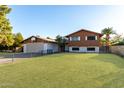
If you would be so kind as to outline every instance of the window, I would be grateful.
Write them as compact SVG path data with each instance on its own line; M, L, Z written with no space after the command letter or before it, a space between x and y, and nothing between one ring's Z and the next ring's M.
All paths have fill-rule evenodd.
M87 48L87 51L95 51L95 48Z
M87 40L96 40L96 36L87 36Z
M79 51L79 48L77 47L73 47L72 50L75 51Z
M78 36L72 36L74 37L70 37L70 41L80 41L80 37Z

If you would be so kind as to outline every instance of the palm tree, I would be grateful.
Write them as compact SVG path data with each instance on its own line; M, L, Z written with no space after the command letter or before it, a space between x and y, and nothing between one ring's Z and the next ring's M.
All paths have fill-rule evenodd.
M106 41L106 46L109 46L110 44L110 36L111 34L115 34L115 32L111 26L111 28L107 27L109 28L104 28L101 33L107 37L105 37Z
M107 27L109 28L104 28L101 32L104 36L105 34L105 39L104 37L105 42L104 40L106 47L106 52L109 52L110 40L110 36L111 34L115 34L115 32L111 26L111 28Z

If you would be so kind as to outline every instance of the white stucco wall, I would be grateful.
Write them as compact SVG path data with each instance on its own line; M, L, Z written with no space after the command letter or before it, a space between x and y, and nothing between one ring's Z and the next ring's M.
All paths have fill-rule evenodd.
M28 53L37 52L41 52L42 50L53 50L53 52L58 52L58 45L53 43L27 43L29 44L24 44L24 53ZM48 51L44 51L46 52Z
M99 47L95 47L97 53L98 51L99 53Z
M58 52L58 45L53 43L47 43L47 49L50 49L54 51L52 52Z
M25 43L23 46L23 52L26 53L27 49L26 51L27 48Z
M69 47L67 46L65 46L65 51L68 52L69 51Z
M80 47L80 52L87 52L87 47Z
M24 44L24 53L39 52L41 52L42 49L44 49L44 44L42 43L27 43L29 44Z
M72 47L69 47L69 52L72 52Z

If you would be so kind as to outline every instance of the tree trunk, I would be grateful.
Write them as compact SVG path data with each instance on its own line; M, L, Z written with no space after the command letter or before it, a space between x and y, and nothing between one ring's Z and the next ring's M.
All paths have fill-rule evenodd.
M106 51L108 54L109 50L109 37L110 39L109 34L107 34L106 37Z
M106 46L109 46L109 34L107 34L106 37Z

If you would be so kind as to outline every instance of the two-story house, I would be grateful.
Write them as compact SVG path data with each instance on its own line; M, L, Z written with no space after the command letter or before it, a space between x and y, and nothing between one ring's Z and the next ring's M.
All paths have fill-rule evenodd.
M82 30L77 31L66 36L66 37L68 40L67 44L66 42L66 46L65 50L71 52L99 52L101 46L100 41L100 37L101 39L102 34L95 32L84 29L80 29ZM23 51L24 53L35 52L40 52L46 50L52 50L54 52L58 52L59 50L57 42L53 39L49 39L33 36L30 37L26 39L22 42L23 44Z
M95 32L84 29L80 29L82 30L77 31L66 36L66 37L68 40L67 46L70 53L71 52L99 52L99 49L101 45L100 43L100 39L102 35L102 34Z

